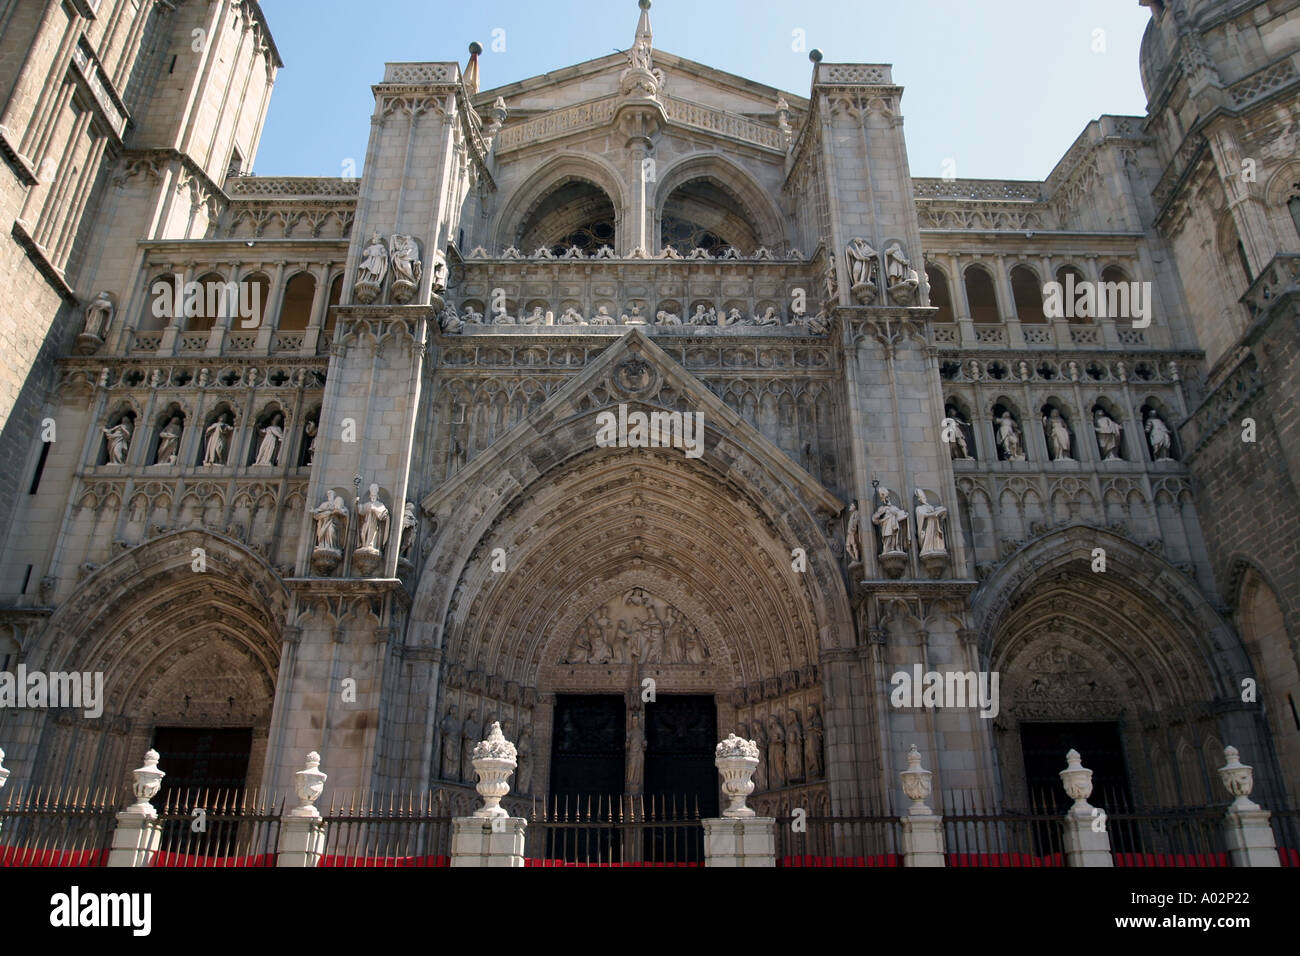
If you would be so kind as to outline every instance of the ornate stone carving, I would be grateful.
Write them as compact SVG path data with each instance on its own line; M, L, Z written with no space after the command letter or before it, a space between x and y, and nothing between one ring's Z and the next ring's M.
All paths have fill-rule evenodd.
M273 466L278 464L279 453L284 441L284 418L282 414L277 413L272 419L270 423L261 430L262 437L253 464L257 466Z
M417 239L408 235L394 234L390 240L391 259L393 279L391 289L391 300L398 304L407 304L414 298L422 273L422 263L420 257L420 245Z
M914 302L919 284L919 275L916 269L910 267L910 263L899 243L894 242L885 250L888 289L891 300L896 304L906 306Z
M172 416L167 424L159 433L159 441L154 464L165 466L170 466L176 464L182 432L182 420L180 416Z
M1104 461L1111 461L1120 460L1119 449L1122 430L1121 426L1106 414L1103 409L1097 408L1094 412L1094 430L1096 434L1099 451Z
M388 508L379 497L379 486L373 483L369 487L367 501L357 497L354 506L358 522L358 545L353 554L353 567L363 576L367 576L379 567L388 540L390 519Z
M1049 413L1043 417L1043 427L1048 449L1053 461L1073 461L1071 454L1071 437L1068 424L1057 408L1053 407Z
M339 546L340 530L348 515L348 511L345 501L331 489L327 489L325 501L312 510L312 514L315 525L315 544L312 557L312 565L318 574L328 575L337 567L343 555Z
M1025 461L1026 457L1023 447L1022 437L1019 425L1008 411L1004 411L995 423L997 441L1001 459L1012 461Z
M862 238L853 238L846 251L850 278L850 289L856 301L861 305L870 305L876 300L878 289L877 277L878 261L878 253ZM834 299L833 271L827 281L829 301Z
M697 630L677 608L638 587L625 592L620 602L605 604L581 623L565 654L564 662L572 664L627 664L635 662L646 664L702 664L710 656Z
M84 355L94 354L103 344L115 314L115 305L113 297L108 291L102 291L86 305L83 331L78 335L75 347L77 354Z
M125 463L132 440L134 423L131 415L124 415L116 425L102 429L107 451L108 463L118 465Z

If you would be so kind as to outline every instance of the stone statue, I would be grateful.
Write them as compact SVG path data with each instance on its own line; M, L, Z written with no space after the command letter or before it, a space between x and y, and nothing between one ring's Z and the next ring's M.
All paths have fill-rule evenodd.
M1074 460L1070 453L1071 443L1068 425L1057 408L1053 407L1048 415L1044 416L1043 423L1049 451L1054 461L1065 461Z
M475 310L472 305L465 307L464 313L461 317L462 322L466 324L484 324L484 316Z
M388 271L389 252L379 232L375 230L362 253L362 260L358 267L357 279L354 288L354 294L357 300L363 304L373 303L377 298Z
M778 326L782 324L782 320L776 313L775 309L769 306L761 317L756 317L754 324L758 326Z
M781 787L785 782L785 770L786 766L785 753L786 736L785 729L777 715L769 715L767 724L769 736L768 747L769 785L774 789Z
M409 303L414 294L421 277L422 271L418 242L411 236L394 234L390 240L393 275L392 296L394 301L400 304Z
M830 323L823 310L819 310L816 314L810 314L805 318L804 323L805 327L810 334L824 334L829 331Z
M155 461L156 465L172 465L176 464L182 432L182 419L178 416L173 416L159 434L159 442Z
M439 727L442 738L441 751L441 777L446 780L455 781L459 779L460 763L460 723L457 705L451 704Z
M499 304L493 315L493 324L514 325L519 324L518 319L507 310L504 304Z
M756 715L753 725L752 739L759 750L760 762L754 776L755 789L760 791L769 789L769 778L768 769L769 765L767 741L763 720Z
M961 419L955 407L948 404L945 408L945 417L941 422L943 436L951 435L952 439L947 442L952 460L974 460L970 452L965 429L971 424Z
M639 305L633 303L630 313L622 314L620 320L621 324L630 325L642 325L646 324L645 319L641 314Z
M686 630L684 641L684 650L687 663L696 664L704 663L709 654L699 636L698 629L692 626Z
M880 528L882 543L881 555L905 551L906 540L903 534L903 525L908 519L908 513L891 502L889 489L881 487L879 491L880 505L872 516L872 522Z
M854 238L850 242L846 252L848 262L851 285L851 291L860 304L867 305L874 301L877 290L877 277L878 254L863 238Z
M283 426L284 419L282 414L277 413L272 420L262 431L262 438L253 465L258 466L272 466L277 464L278 454L284 438Z
M835 264L832 258L828 258L826 267L823 274L823 279L825 300L828 307L834 307L838 294L838 279Z
M316 421L308 420L304 427L305 436L310 439L307 450L304 464L310 466L313 462L316 449L316 440L318 432L318 425Z
M588 325L586 319L576 310L572 307L568 307L559 319L559 324L568 325Z
M387 506L378 497L379 487L373 483L369 487L369 499L364 502L358 497L355 502L355 509L359 522L359 550L370 551L380 553L387 544L389 529L389 512Z
M531 314L525 316L521 316L519 324L534 326L548 325L553 323L547 320L550 314L543 311L542 307L536 305Z
M698 326L710 324L703 304L697 304L694 313L687 319L688 324Z
M659 310L656 315L655 324L663 326L682 326L681 318L675 313L670 312L663 310Z
M455 334L461 331L465 323L459 316L454 305L449 302L440 314L439 319L439 326L441 331L447 334Z
M1154 409L1148 409L1144 425L1144 429L1147 434L1153 461L1172 461L1171 449L1172 445L1172 432Z
M111 294L102 290L86 307L83 331L83 335L90 336L101 340L105 338L115 312L115 308Z
M316 507L312 512L316 527L315 549L335 552L339 552L337 531L340 518L346 518L347 510L344 500L331 489L327 489L326 500Z
M888 286L891 297L899 304L910 304L919 285L919 273L910 267L910 263L899 244L895 242L890 245L886 251L886 262Z
M517 758L517 767L515 775L516 789L518 793L530 793L532 785L533 759L531 723L525 722L521 728L519 738L516 744Z
M805 766L808 779L820 779L824 773L824 727L817 703L809 704L806 726L805 743Z
M850 501L845 534L845 549L852 564L860 563L861 558L858 541L860 533L860 516L855 501Z
M803 779L804 763L803 745L804 741L803 732L799 716L795 710L789 709L787 713L785 725L786 729L786 776L788 782L793 783Z
M1107 415L1101 407L1094 410L1094 427L1097 437L1098 447L1104 461L1120 460L1119 450L1121 431L1121 426Z
M717 324L721 327L737 325L743 323L743 317L737 308L733 307L723 316L719 316Z
M947 507L930 504L924 491L918 488L914 490L917 501L916 513L921 556L947 553L943 522L948 512Z
M616 324L613 316L609 314L607 306L602 306L598 307L596 314L590 319L590 324L604 326Z
M125 464L133 433L133 423L130 416L123 416L117 425L102 429L107 446L108 464Z
M204 457L202 462L203 466L213 466L225 464L228 438L233 431L232 418L231 413L225 412L205 429Z
M641 711L632 709L628 714L628 728L626 738L626 768L625 785L627 794L641 794L644 783L644 767L646 742L641 723Z
M1005 460L1016 461L1025 461L1026 457L1023 448L1019 426L1009 411L1004 411L997 422L997 441Z
M480 738L481 727L475 719L475 710L469 709L461 729L461 781L472 784L478 779L473 767L473 751Z
M411 501L404 502L402 524L402 533L399 552L402 557L407 557L414 542L418 522L415 503Z

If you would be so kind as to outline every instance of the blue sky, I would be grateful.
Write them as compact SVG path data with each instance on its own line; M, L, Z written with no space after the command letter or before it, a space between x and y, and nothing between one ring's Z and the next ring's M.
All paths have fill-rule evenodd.
M1104 113L1143 114L1146 109L1138 72L1138 47L1149 13L1134 0L787 0L655 0L651 13L657 48L807 97L812 73L806 50L820 47L827 62L892 62L895 82L905 87L902 104L911 170L915 176L940 176L949 158L960 178L1042 179L1091 119ZM384 61L466 60L470 40L485 44L481 63L483 88L501 85L629 47L639 11L634 0L370 0L262 0L285 67L279 74L255 168L257 174L340 176L348 159L361 169L374 104L370 86L382 78ZM805 49L796 51L796 29L804 31ZM504 52L492 52L493 36L504 40Z

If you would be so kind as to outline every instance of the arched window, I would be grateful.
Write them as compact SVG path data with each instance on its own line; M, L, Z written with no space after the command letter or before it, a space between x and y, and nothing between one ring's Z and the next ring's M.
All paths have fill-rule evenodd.
M751 255L760 245L759 235L742 203L725 187L711 178L697 178L677 186L668 197L661 212L660 248L671 246L684 257L699 247L716 258L732 248L740 255Z
M1086 279L1081 271L1073 266L1064 266L1057 270L1056 280L1062 287L1061 300L1066 319L1073 324L1089 324L1095 321L1095 293L1090 295L1084 292Z
M558 257L575 245L587 256L593 256L602 245L615 247L615 212L613 203L602 189L584 180L572 179L557 186L534 206L518 232L517 247L526 255L531 255L536 249L545 247Z
M164 274L156 277L149 282L144 308L138 326L139 331L148 332L164 330L175 315L176 282L174 274Z
M937 323L953 323L955 319L947 277L937 266L931 265L926 268L926 274L930 289L930 305L940 310L935 314L933 321Z
M970 266L965 271L964 277L967 300L973 323L995 324L1001 321L998 309L994 284L991 276L985 268L978 266Z
M216 273L209 273L198 279L196 288L187 289L183 302L185 320L184 329L191 332L208 331L213 328L217 320L233 314L238 310L239 302L238 286Z
M1047 321L1043 308L1043 295L1042 284L1034 271L1026 265L1017 265L1012 268L1010 275L1011 285L1016 312L1022 324L1041 324Z
M284 291L277 328L281 331L304 331L310 322L312 305L315 297L316 278L310 272L298 272L286 284Z

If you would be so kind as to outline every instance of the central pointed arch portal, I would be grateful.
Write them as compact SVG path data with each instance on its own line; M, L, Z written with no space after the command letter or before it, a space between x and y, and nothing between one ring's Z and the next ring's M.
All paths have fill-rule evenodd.
M424 570L413 610L416 629L440 659L423 754L411 754L437 780L444 765L439 727L452 706L461 718L500 719L524 750L515 789L540 797L572 786L564 755L604 759L591 779L634 792L717 790L710 737L736 731L760 741L765 759L756 782L772 804L828 805L855 790L853 715L822 690L833 681L825 663L855 644L847 595L823 529L825 522L842 504L640 333L633 332L422 504L438 523L438 539L462 542ZM691 459L679 448L597 447L598 417L622 402L631 410L702 413L704 454ZM622 721L575 718L596 697L621 697ZM648 747L642 764L633 739L643 730ZM806 555L806 568L793 558L797 548Z

